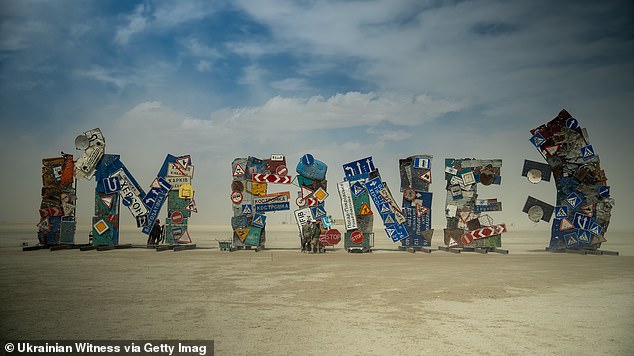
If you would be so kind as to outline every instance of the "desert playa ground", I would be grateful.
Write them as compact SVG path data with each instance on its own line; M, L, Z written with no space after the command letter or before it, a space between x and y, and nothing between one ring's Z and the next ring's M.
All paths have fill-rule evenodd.
M548 232L510 232L504 235L504 247L510 250L509 255L468 253L456 254L439 251L430 254L399 252L378 230L373 254L349 254L341 247L316 256L297 251L297 234L293 226L267 227L268 251L219 252L215 240L229 237L228 227L192 227L192 237L202 249L176 252L132 249L99 252L74 250L21 252L21 241L36 242L33 231L4 225L0 231L0 331L2 339L214 339L216 355L416 355L425 354L524 355L634 355L634 242L632 233L609 232L603 249L620 251L620 256L601 256L545 253ZM131 230L123 232L121 243L145 243L141 235ZM87 231L78 231L78 242L84 242ZM434 236L434 247L441 239L439 229Z

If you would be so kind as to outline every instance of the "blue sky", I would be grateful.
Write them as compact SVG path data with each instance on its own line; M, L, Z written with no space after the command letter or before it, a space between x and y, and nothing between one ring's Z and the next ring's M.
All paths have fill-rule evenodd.
M504 212L496 214L495 220L547 231L549 224L533 225L519 212L529 194L554 204L554 184L532 185L520 176L523 159L541 160L528 141L529 130L553 118L562 107L570 111L588 131L617 200L613 218L614 228L629 228L627 208L634 203L631 180L633 86L633 4L629 1L403 1L258 1L3 1L0 5L0 143L2 163L20 172L20 189L13 189L17 175L7 174L0 177L7 202L2 208L3 220L28 222L37 219L40 159L73 150L75 135L98 126L105 133L108 153L117 153L141 183L147 187L166 154L192 154L200 213L191 223L227 224L230 214L230 163L234 157L283 153L292 167L303 153L310 152L330 166L331 198L327 201L334 215L340 215L334 184L344 176L340 165L372 154L386 181L398 186L397 159L414 154L434 154L434 225L443 226L444 184L442 174L444 157L503 158L503 186L489 194L504 201ZM80 220L90 221L93 182L80 182Z

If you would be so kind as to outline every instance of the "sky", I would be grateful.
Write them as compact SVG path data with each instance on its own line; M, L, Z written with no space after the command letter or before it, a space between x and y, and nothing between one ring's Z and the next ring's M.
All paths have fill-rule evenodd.
M8 171L0 176L2 191L1 222L37 223L41 184L41 159L75 152L74 138L84 131L98 127L105 135L107 153L118 154L143 187L148 187L167 154L192 156L198 211L189 224L230 224L231 161L237 157L285 154L291 172L303 154L310 153L328 165L329 196L325 206L335 218L342 217L335 184L343 178L342 164L370 156L388 184L398 188L398 159L417 154L433 154L433 226L444 227L445 184L443 178L445 157L502 158L502 185L481 189L481 198L500 198L504 211L491 214L496 222L505 222L509 228L549 232L550 223L532 223L521 211L528 194L555 205L555 182L530 183L520 174L524 159L544 161L528 140L530 130L550 120L564 107L586 128L616 200L610 229L632 230L629 208L634 205L632 178L634 86L634 11L632 1L426 1L422 0L290 1L247 0L229 1L0 1L0 160ZM78 224L90 224L94 201L94 181L78 182ZM272 213L270 222L288 219L288 213ZM133 217L122 210L122 224L133 224Z

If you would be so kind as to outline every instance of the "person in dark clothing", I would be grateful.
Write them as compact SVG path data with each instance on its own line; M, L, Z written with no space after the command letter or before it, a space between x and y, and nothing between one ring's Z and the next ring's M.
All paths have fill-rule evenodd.
M157 245L159 242L161 237L162 229L160 222L160 219L156 219L156 220L151 230L148 238L147 245Z

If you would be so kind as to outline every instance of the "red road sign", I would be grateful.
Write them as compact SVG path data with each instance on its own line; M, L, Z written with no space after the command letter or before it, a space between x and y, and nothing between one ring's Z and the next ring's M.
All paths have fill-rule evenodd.
M354 231L350 236L351 241L356 244L358 244L362 243L364 237L362 232L358 230L356 231Z
M288 168L284 165L280 165L276 167L276 175L283 176L287 176L288 172Z
M252 180L258 182L265 182L275 184L290 184L291 182L291 176L285 175L287 176L282 176L274 174L259 174L257 173L252 175Z
M52 208L48 208L40 209L39 212L41 217L52 216L62 216L63 214L63 212L61 208L57 207L50 207Z
M464 241L467 240L467 241L476 239L480 239L500 234L506 232L505 224L501 224L499 225L487 226L476 230L468 231L462 235L461 239Z
M338 244L341 240L341 233L336 229L332 229L324 231L320 235L320 241L322 245L327 246L332 246Z
M473 243L473 236L472 236L468 234L465 234L461 236L461 240L463 245L469 245Z
M184 217L182 213L179 211L174 211L171 216L171 218L172 222L178 224L182 222Z
M230 196L231 200L234 204L239 204L242 202L243 198L243 196L241 192L237 191L233 191Z

